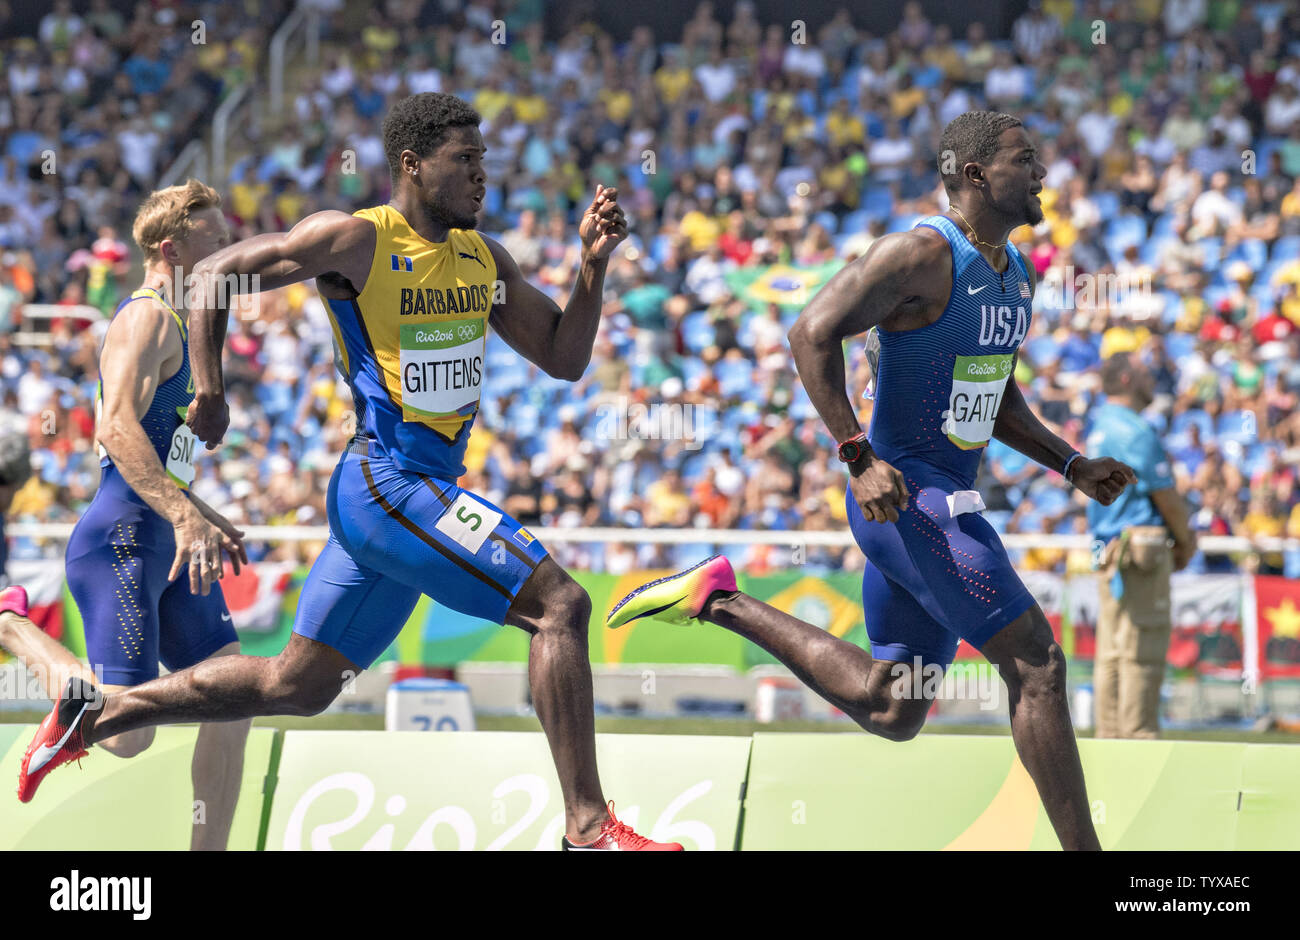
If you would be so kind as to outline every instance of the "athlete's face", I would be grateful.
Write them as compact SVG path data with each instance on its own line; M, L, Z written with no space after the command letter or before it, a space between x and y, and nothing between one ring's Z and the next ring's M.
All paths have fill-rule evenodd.
M431 154L418 162L417 184L427 207L434 219L452 228L475 229L485 193L486 176L482 166L482 157L485 151L481 134L476 126L451 127L442 144Z
M164 240L159 249L167 261L186 272L190 271L200 260L231 243L231 235L222 210L216 206L190 213L191 229L183 238Z
M1038 160L1038 151L1023 127L1013 127L1003 132L999 139L999 149L991 162L984 166L984 176L988 186L988 198L995 208L1008 217L1018 222L1036 225L1044 219L1039 195L1047 168Z

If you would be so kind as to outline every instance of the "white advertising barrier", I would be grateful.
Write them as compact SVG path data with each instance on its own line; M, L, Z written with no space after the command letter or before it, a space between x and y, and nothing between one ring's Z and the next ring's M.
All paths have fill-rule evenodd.
M265 850L558 850L565 827L562 797L547 741L542 733L478 732L445 735L286 731L266 831ZM689 850L731 850L735 847L742 787L748 768L750 737L602 734L595 739L604 798L615 801L617 818L656 841L678 841Z
M413 678L395 682L389 687L386 698L385 727L386 731L472 731L476 729L469 688L452 680L429 678Z

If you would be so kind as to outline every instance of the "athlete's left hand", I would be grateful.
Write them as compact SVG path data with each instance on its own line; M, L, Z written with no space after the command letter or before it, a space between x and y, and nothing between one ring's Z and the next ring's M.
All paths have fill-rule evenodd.
M618 244L627 238L627 225L623 211L617 202L617 189L598 184L594 200L581 219L579 226L579 232L585 253L597 259L607 259Z
M1084 494L1104 505L1108 506L1122 493L1126 486L1138 482L1136 474L1130 466L1110 457L1091 459L1081 457L1074 462L1070 468L1070 482Z
M229 425L229 409L224 395L207 396L203 395L196 395L187 408L186 423L197 438L205 444L208 450L213 450L218 447Z

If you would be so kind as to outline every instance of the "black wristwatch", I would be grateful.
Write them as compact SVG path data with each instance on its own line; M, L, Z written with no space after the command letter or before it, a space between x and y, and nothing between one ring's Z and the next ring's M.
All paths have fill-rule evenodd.
M867 441L867 435L863 432L839 444L837 453L840 461L849 464L853 464L866 454L869 448Z

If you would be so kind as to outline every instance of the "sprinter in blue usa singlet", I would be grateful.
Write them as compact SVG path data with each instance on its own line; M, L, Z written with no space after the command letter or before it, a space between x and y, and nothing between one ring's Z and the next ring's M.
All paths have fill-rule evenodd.
M869 561L864 572L863 599L874 658L944 664L951 662L961 637L977 648L1031 606L1034 600L1017 576L995 530L978 514L984 503L973 487L983 450L990 438L1019 346L1028 332L1031 310L1029 274L1019 251L1007 243L1008 270L997 274L949 218L935 215L917 224L940 232L950 245L953 275L949 301L938 321L918 329L896 332L877 329L880 347L869 441L876 454L903 473L914 505L892 527L870 524L847 488L846 507L853 534Z

